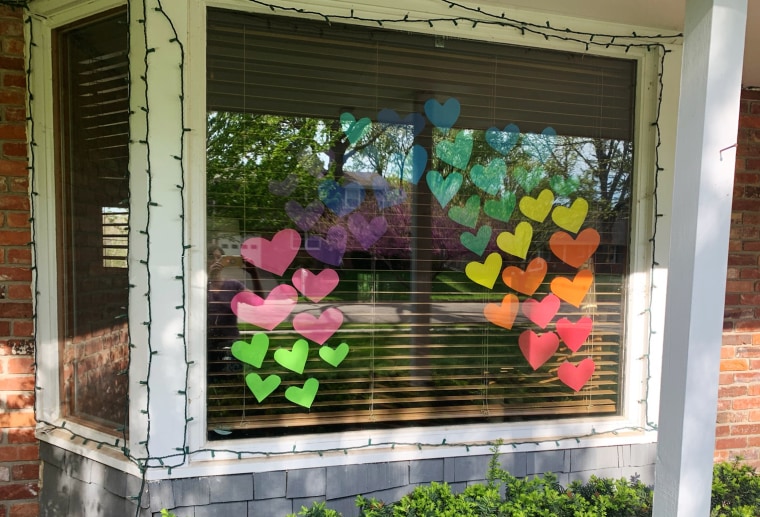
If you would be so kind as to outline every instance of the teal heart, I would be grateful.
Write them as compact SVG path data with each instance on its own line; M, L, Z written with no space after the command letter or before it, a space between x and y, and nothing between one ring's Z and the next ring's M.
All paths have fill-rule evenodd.
M503 158L495 158L485 167L478 165L473 166L470 171L470 177L475 185L488 194L495 195L501 190L504 185L504 180L506 176L506 164Z
M426 178L427 183L432 193L443 209L450 202L457 193L462 185L463 177L460 173L456 172L450 173L445 179L438 171L432 170L427 173Z
M269 347L269 339L267 335L263 333L256 333L252 338L250 343L243 341L238 341L234 342L231 348L232 355L239 360L255 367L260 368L262 364Z
M533 158L539 161L542 165L546 163L552 155L557 135L556 131L552 127L548 127L543 130L541 134L526 134L523 138L523 147Z
M460 242L468 249L481 256L485 250L490 240L492 233L492 227L485 225L480 227L476 235L469 232L465 232L460 235Z
M469 162L473 146L473 139L470 132L459 131L456 136L454 142L448 141L443 141L437 144L436 151L438 158L452 166L459 169L465 169Z
M512 172L512 174L518 183L524 190L528 194L537 187L543 177L544 171L541 167L527 169L521 166L517 166Z
M514 124L510 124L502 131L495 127L492 127L487 130L485 134L485 139L491 147L503 155L507 155L516 144L519 139L520 133L518 126Z
M292 386L288 388L285 393L285 397L292 402L303 407L310 408L316 395L319 387L319 381L315 378L309 378L304 384L303 388Z
M480 209L480 197L477 195L472 195L466 202L464 207L460 206L454 206L449 210L448 215L450 219L460 224L471 228L475 228L478 220Z
M326 362L332 366L335 367L339 366L349 353L349 345L344 342L334 349L326 345L321 346L319 350L319 356Z
M487 200L484 204L484 211L489 217L504 222L508 222L516 206L516 195L512 192L505 192L499 200Z
M561 196L568 196L577 190L579 186L579 180L574 177L565 178L561 176L552 176L549 181L550 186L554 193Z
M277 350L274 355L275 361L283 367L300 374L303 373L308 354L309 348L308 342L304 339L299 339L294 344L292 350L282 349Z
M281 383L281 378L276 375L270 375L263 379L257 373L249 373L246 377L246 383L249 388L258 402L260 403L270 395Z
M340 115L341 129L346 135L350 143L353 145L362 139L369 130L371 126L371 121L367 116L357 121L352 113L345 112Z

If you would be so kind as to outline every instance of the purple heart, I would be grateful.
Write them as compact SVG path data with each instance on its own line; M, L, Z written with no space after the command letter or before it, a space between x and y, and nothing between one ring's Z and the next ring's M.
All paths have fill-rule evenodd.
M320 261L333 266L339 266L346 249L347 234L345 228L334 226L329 229L325 238L318 236L311 236L306 239L305 248L308 254Z
M338 183L332 180L325 180L318 185L318 194L321 201L331 210L339 216L343 216L348 214L357 208L363 201L365 193L363 187L359 184L355 182L348 183L345 187L341 187Z
M387 108L380 111L377 116L378 122L391 125L396 125L411 126L413 135L416 136L420 134L426 124L425 119L420 113L413 112L409 114L402 120L396 111Z
M269 182L269 191L273 194L281 196L286 196L292 193L295 189L298 183L298 179L295 174L291 174L281 181L277 181L273 180Z
M350 231L362 247L364 249L368 249L384 235L387 230L387 223L384 217L380 216L374 217L369 223L360 213L353 213L348 218L348 227Z
M386 208L397 205L405 201L406 197L406 192L402 189L392 189L388 182L381 176L377 175L372 178L372 186L376 202L378 206L381 210Z
M324 210L324 205L318 201L314 201L308 204L305 208L296 201L290 200L285 205L285 210L287 214L296 224L302 230L307 231L316 223L321 216Z

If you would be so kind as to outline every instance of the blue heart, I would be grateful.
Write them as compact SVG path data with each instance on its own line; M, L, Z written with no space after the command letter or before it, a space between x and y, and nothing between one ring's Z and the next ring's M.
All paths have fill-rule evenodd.
M424 108L426 114L429 120L437 127L443 129L447 129L451 128L459 117L461 107L459 101L454 98L449 98L442 106L436 99L430 99L425 103Z
M425 169L428 159L428 153L426 149L420 145L414 145L408 154L404 162L402 174L403 179L416 185L419 181ZM409 173L411 168L411 174Z
M325 180L318 185L318 195L320 200L332 211L339 216L344 216L351 212L360 206L364 199L365 194L363 187L359 184L354 182L348 183L345 187L341 187L338 183L332 180Z
M426 122L424 117L419 113L414 112L401 119L395 110L387 109L387 108L380 111L377 116L378 122L385 124L403 126L407 127L411 126L413 136L416 136L421 133L425 126Z
M557 135L556 131L552 127L548 127L543 130L541 134L527 134L524 136L523 145L528 153L543 165L552 155Z
M495 127L492 127L487 130L485 136L486 140L491 147L503 155L507 155L512 148L516 145L520 135L520 129L514 124L510 124L503 129L503 131Z

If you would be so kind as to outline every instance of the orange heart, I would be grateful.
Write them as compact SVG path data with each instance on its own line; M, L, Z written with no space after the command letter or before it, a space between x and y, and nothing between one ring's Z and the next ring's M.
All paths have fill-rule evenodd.
M561 260L565 263L577 268L584 264L593 254L596 250L600 242L600 235L594 228L587 228L578 234L575 239L570 235L563 231L559 231L553 234L549 240L549 246L553 253Z
M542 282L547 272L547 264L544 259L537 257L530 262L524 271L519 268L514 266L510 266L504 269L502 273L502 279L507 286L521 293L531 296L538 288Z
M563 277L558 277L552 280L550 287L551 291L559 298L576 307L579 307L583 299L586 295L593 282L593 273L589 270L581 270L575 276L573 280Z
M501 304L493 303L487 304L484 308L484 314L487 320L495 325L511 329L518 313L519 299L514 294L507 294L503 299Z

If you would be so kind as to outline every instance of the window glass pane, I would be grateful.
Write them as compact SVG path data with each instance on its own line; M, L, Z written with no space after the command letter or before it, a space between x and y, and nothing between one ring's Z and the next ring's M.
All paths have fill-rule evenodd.
M620 404L632 169L634 62L447 39L443 49L426 36L278 18L267 18L210 11L208 57L207 232L209 240L208 371L209 437L221 437L403 426L615 414Z

